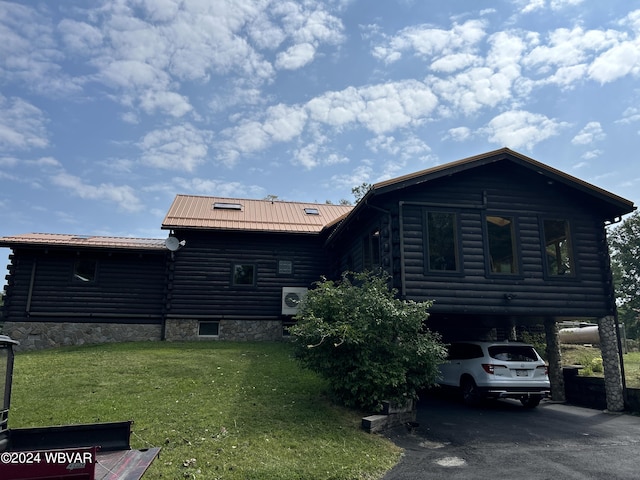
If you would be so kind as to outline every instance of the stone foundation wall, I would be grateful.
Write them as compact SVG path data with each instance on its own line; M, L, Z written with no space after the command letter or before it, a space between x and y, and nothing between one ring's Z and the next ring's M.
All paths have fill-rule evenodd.
M193 319L167 319L166 324L165 337L167 341L188 341L209 340L213 339L235 341L275 341L282 340L283 336L282 331L282 321L278 320L242 320L222 319L218 320L219 326L219 333L217 337L200 337L198 334L199 320Z
M64 346L74 346L115 342L146 341L159 341L162 337L162 325L59 322L5 322L1 333L21 342L16 351L36 350ZM202 337L198 336L199 320L191 319L167 319L166 324L165 337L167 341L193 341L214 340L247 341L278 341L283 339L283 325L281 320L235 320L225 319L219 320L219 335L215 337Z
M161 340L161 325L98 323L52 322L4 322L2 333L20 342L17 351L35 350L65 346L75 346L87 344L95 344L117 342Z

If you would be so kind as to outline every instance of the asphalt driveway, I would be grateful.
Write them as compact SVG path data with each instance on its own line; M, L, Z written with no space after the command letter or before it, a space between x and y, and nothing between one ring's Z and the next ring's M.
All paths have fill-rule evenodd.
M387 431L385 435L405 450L405 455L399 464L385 476L384 480L444 479L448 480L517 479L531 480L542 479L587 479L626 480L640 477L640 417L624 414L616 414L544 401L537 409L523 409L519 402L508 400L492 402L478 408L467 407L452 397L439 395L427 397L419 403L417 422L419 426L410 432L404 427Z

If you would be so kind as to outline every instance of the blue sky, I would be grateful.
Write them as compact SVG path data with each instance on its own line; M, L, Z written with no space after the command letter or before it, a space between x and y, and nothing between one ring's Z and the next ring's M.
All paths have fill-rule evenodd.
M640 2L624 0L475 0L446 2L407 0L309 0L297 2L282 0L67 0L0 2L0 236L32 232L65 233L164 238L161 222L176 193L254 198L276 195L282 200L336 202L353 199L351 187L371 183L506 146L640 204Z

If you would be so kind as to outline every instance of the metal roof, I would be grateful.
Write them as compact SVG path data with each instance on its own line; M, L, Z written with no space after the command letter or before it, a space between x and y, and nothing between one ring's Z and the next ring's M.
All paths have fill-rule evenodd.
M121 237L95 236L85 235L61 234L36 233L23 234L3 237L0 237L0 247L31 246L50 246L81 247L118 249L161 250L165 250L164 239L152 239Z
M325 228L332 225L350 212L354 206L279 201L213 197L207 196L177 195L162 224L162 229L205 229L297 233L319 233Z

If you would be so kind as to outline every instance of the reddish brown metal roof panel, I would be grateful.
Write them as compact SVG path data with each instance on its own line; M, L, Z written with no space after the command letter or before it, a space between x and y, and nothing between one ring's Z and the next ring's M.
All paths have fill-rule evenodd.
M0 237L0 246L4 247L25 246L62 246L122 249L164 250L164 239L151 239L120 237L95 236L83 235L61 234L36 233L24 234L4 237Z
M344 215L352 210L353 206L260 200L184 195L177 195L163 222L163 229L184 228L282 232L301 233L318 233ZM311 209L312 214L306 212L305 209ZM215 208L216 203L223 208Z

